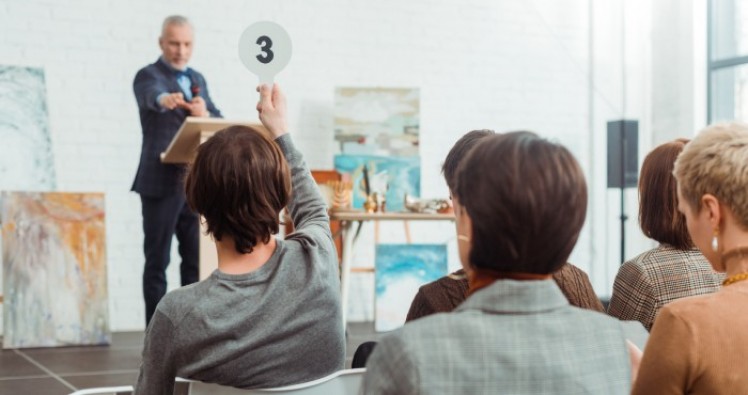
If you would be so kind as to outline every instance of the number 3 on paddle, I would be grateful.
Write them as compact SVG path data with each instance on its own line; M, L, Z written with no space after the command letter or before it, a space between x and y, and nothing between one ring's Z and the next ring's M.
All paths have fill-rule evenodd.
M274 59L274 54L271 48L273 44L272 40L267 36L263 35L257 39L256 43L261 46L260 49L263 52L255 57L261 62L265 64L269 63Z
M283 27L273 22L267 21L261 21L253 24L246 28L239 39L238 54L241 61L247 69L258 76L261 83L272 84L276 75L290 62L292 48L290 37Z

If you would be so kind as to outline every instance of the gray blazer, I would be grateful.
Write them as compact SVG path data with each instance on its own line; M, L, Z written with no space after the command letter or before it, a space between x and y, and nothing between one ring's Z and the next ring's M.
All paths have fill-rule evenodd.
M386 336L379 342L368 361L362 389L365 394L603 394L630 394L631 373L623 329L619 321L604 314L572 307L553 280L529 281L500 280L472 295L452 313L437 314L414 321Z

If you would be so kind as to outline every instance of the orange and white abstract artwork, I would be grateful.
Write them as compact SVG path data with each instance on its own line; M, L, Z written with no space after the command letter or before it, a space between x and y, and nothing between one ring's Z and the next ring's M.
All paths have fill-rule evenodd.
M60 346L109 344L111 340L108 311L104 195L99 193L15 192L3 192L0 198L2 229L2 259L4 300L3 307L3 348L50 347Z

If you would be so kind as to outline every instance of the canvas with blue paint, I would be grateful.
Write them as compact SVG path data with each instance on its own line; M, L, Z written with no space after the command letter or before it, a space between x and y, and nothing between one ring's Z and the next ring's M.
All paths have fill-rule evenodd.
M420 157L388 157L368 155L336 155L334 162L336 171L342 174L348 174L353 184L353 199L352 206L356 209L361 209L366 198L366 194L363 179L363 166L366 165L368 169L371 191L381 193L385 191L387 211L395 212L404 211L404 198L405 194L416 197L420 197Z
M43 70L38 68L0 65L0 141L4 141L0 148L0 190L21 190L30 191L51 190L55 189L55 175L51 141L48 123L45 80Z
M410 304L417 292L420 286L438 279L447 274L447 244L379 244L376 248L375 278L376 288L376 295L375 302L376 306L375 327L376 331L388 331L398 328L404 324Z
M364 154L386 156L418 156L419 148L420 123L419 119L420 105L419 100L420 94L418 88L347 87L335 88L335 111L334 122L335 138L341 145L342 152L346 154Z
M39 68L5 65L0 65L0 141L4 141L0 148L0 190L15 190L36 191L53 190L55 186L55 174L51 139L48 119L45 78L43 69ZM0 294L7 293L0 287Z

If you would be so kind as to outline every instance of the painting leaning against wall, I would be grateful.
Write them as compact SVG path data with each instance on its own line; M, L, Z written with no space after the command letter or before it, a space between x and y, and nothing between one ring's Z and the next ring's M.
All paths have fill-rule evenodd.
M52 147L48 122L45 79L43 70L38 68L0 65L0 139L3 143L0 147L0 190L29 191L48 191L55 189L55 177Z
M410 305L420 286L438 279L447 274L447 244L380 244L376 246L375 276L376 298L375 302L376 308L375 327L376 331L388 331L398 328L404 324Z
M46 347L58 346L108 344L111 340L109 325L106 262L104 197L102 193L4 192L0 196L1 203L0 214L3 218L2 233L3 288L5 292L3 315L3 348Z
M6 65L0 65L0 139L3 143L0 147L0 191L47 191L55 189L55 174L47 108L45 75L41 68ZM0 295L4 293L0 287Z

